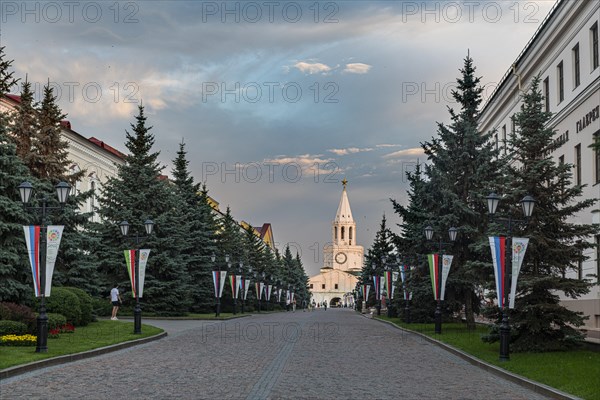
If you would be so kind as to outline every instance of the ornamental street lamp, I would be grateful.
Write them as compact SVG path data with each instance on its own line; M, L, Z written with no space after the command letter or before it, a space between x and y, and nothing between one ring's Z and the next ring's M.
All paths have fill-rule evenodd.
M61 181L55 187L60 207L48 206L49 200L45 193L40 200L42 206L33 206L29 205L33 190L33 186L28 182L21 183L18 187L21 199L24 209L41 215L41 221L39 235L40 244L39 247L39 287L38 296L40 298L39 314L36 321L37 327L36 353L47 353L48 321L45 302L46 290L46 267L47 226L47 222L46 218L50 211L58 210L62 211L68 199L70 193L71 187L68 183ZM34 275L34 287L36 278Z
M238 272L240 277L240 281L239 283L241 291L240 295L242 299L241 304L241 313L244 314L245 300L245 295L246 283L245 278L246 276L244 272L243 265L244 267L243 261L240 260L238 266Z
M220 300L222 293L221 289L223 285L222 281L227 277L221 273L224 272L226 276L226 271L222 271L221 270L218 263L216 263L216 256L213 252L211 258L212 263L214 264L214 268L213 272L215 289L215 317L220 316L221 305ZM224 259L225 261L226 269L231 266L230 259L229 255L225 255ZM235 308L235 302L234 305Z
M519 226L524 226L528 224L535 205L535 200L532 196L526 195L520 202L525 220L517 220L512 218L509 213L508 218L494 218L497 207L501 199L496 193L492 193L486 197L490 220L494 221L501 222L506 226L508 232L505 249L506 254L505 259L508 265L504 274L504 281L501 287L504 292L499 294L502 298L502 320L500 328L500 344L499 361L508 361L510 358L509 354L510 352L509 346L510 342L510 329L508 312L509 298L509 291L507 290L511 281L512 267L512 233L513 225Z
M411 295L412 293L407 290L407 273L411 273L410 267L407 263L403 263L400 255L397 255L397 261L399 265L403 291L403 297L405 302L404 313L404 322L408 324L412 323L411 322L411 312L410 307Z
M442 251L443 247L452 245L456 240L458 229L452 226L448 231L449 238L451 243L446 243L442 242L442 238L439 234L438 241L439 248L438 255L438 262L436 267L437 269L437 279L434 279L436 290L435 296L437 300L436 310L434 314L435 326L435 334L441 334L442 328L442 313L441 309L442 283ZM430 226L428 226L424 229L427 241L433 241L434 229Z
M135 236L129 239L135 244L133 263L134 261L134 292L136 304L134 310L134 334L141 334L141 313L142 315L139 299L139 292L140 288L139 281L139 274L140 252L139 245L149 237L153 231L154 225L152 220L149 219L144 222L145 231L148 236L140 236L136 230ZM124 237L128 237L130 227L128 221L122 221L119 225L121 232Z

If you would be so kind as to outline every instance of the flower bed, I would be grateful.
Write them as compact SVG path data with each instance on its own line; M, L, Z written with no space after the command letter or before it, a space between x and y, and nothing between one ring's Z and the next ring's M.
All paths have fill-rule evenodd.
M35 346L37 342L37 337L33 335L28 334L24 335L8 335L0 336L0 346Z

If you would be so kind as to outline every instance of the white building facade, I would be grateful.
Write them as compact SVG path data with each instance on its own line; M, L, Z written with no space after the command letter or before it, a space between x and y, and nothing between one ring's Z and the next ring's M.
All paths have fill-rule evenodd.
M573 183L585 185L582 198L600 199L600 152L589 147L600 134L600 50L598 40L600 20L600 1L574 1L562 0L556 4L533 37L505 75L482 111L480 119L480 129L485 132L496 129L495 141L498 148L502 150L508 136L516 129L510 118L521 109L520 95L528 89L534 76L540 75L541 89L545 99L545 109L554 115L548 125L556 131L556 141L562 145L551 154L556 162L573 164ZM570 277L581 279L592 279L596 283L589 294L575 300L564 298L563 304L573 310L581 311L589 317L585 327L590 339L600 339L600 250L596 248L586 250L587 261L576 265ZM600 224L600 206L596 204L575 216L570 222L586 224ZM587 239L600 246L600 231L593 237Z
M319 274L309 278L309 287L314 301L321 304L326 302L328 306L346 305L351 307L355 304L352 294L358 281L358 276L363 266L364 248L356 243L356 224L352 216L346 189L347 181L344 179L342 193L336 216L332 224L332 239L331 244L326 245L323 252L324 264Z

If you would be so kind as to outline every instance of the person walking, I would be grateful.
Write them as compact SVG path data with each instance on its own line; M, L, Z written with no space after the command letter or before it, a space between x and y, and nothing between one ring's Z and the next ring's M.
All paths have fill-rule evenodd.
M118 320L117 315L118 310L120 305L122 301L118 288L118 284L114 284L116 285L111 289L111 300L113 307L112 313L111 320Z

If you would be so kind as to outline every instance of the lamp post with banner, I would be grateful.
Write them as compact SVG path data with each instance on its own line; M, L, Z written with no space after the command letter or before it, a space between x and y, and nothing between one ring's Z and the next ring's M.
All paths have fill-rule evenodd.
M24 226L25 238L33 277L35 296L40 298L39 314L36 321L37 333L36 347L35 352L42 353L47 353L48 317L46 310L45 298L50 295L53 270L64 226L47 226L47 217L50 211L58 210L63 211L72 187L67 182L59 182L55 187L59 203L58 207L50 206L48 197L44 194L39 201L40 206L29 205L33 191L33 186L28 182L23 182L18 187L24 209L39 214L41 218L41 224L37 226Z
M150 251L149 249L139 249L139 245L149 237L153 231L154 222L149 219L144 222L146 236L140 236L136 229L135 236L128 237L134 244L136 248L131 250L125 250L124 252L128 271L132 285L133 294L135 299L134 316L134 334L141 334L141 320L142 312L139 299L143 296L143 286L145 278L145 269ZM131 227L127 221L122 221L119 225L122 235L127 238Z
M508 309L514 307L517 279L529 240L528 238L512 238L513 226L524 226L528 224L535 204L535 199L527 194L520 202L525 220L513 219L509 214L508 218L494 218L497 207L501 199L496 193L492 193L486 197L490 219L495 222L503 222L509 234L505 237L489 237L490 245L494 267L498 304L502 311L502 320L500 328L500 344L499 361L506 361L510 360L510 330ZM510 286L510 297L509 294L509 284Z

